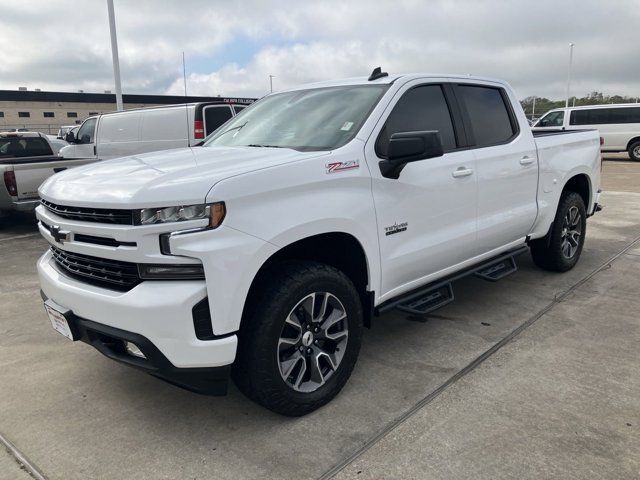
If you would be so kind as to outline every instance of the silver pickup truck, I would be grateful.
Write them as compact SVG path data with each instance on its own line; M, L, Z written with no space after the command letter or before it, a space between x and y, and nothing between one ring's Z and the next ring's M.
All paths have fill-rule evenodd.
M12 211L31 211L39 204L38 187L49 177L58 172L94 161L90 159L62 159L58 157L58 151L68 143L38 132L10 132L0 134L0 172L3 178L3 182L0 186L0 217Z

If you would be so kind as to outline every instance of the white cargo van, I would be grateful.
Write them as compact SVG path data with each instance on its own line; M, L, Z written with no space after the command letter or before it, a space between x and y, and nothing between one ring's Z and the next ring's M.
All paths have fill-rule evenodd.
M90 158L101 160L142 153L193 146L200 142L209 134L255 100L253 99L221 99L220 101L183 104L144 108L109 113L87 118L76 134L67 134L66 140L71 144L60 150L59 155L64 158Z
M600 105L555 109L548 112L537 121L533 126L534 131L557 130L598 129L603 142L601 148L602 152L628 152L632 160L640 161L640 104L618 104L616 105Z

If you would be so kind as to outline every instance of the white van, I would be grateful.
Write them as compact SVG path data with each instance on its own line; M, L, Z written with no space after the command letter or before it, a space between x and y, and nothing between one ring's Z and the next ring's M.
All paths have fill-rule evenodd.
M102 160L148 152L193 146L197 144L217 128L254 101L254 99L221 99L220 101L183 104L135 109L109 113L87 118L75 135L68 133L66 139L70 144L60 150L59 155L64 158L91 158Z
M631 159L640 161L640 104L619 104L615 105L600 105L555 109L548 112L533 125L533 130L555 130L598 129L603 142L601 148L602 152L620 152L627 151Z

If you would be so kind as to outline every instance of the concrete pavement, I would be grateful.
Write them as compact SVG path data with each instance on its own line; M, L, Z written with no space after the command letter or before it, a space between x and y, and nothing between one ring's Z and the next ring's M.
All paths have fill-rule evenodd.
M640 234L640 193L605 193L606 210L589 221L586 247L577 268L561 276L536 269L526 254L519 259L519 272L495 284L471 278L455 284L457 300L422 323L397 313L382 316L366 334L361 357L348 385L334 402L300 420L279 417L249 402L233 388L228 397L210 398L186 392L110 361L84 344L72 344L50 329L40 303L34 262L46 246L28 220L0 229L0 384L2 388L0 430L51 479L124 478L314 478L336 474L341 478L511 478L638 478L640 409L639 356L635 353L640 325L637 315L640 289L640 246L625 250ZM605 184L611 189L634 190L625 169L640 173L640 164L605 163ZM493 349L524 324L528 327L494 353Z

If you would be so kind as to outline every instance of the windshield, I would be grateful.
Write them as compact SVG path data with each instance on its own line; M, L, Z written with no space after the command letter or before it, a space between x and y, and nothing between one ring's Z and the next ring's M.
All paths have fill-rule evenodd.
M217 146L253 146L291 148L302 151L331 150L346 144L353 138L371 111L388 87L387 85L357 85L311 89L271 95L257 102L214 131L204 143L204 147Z

